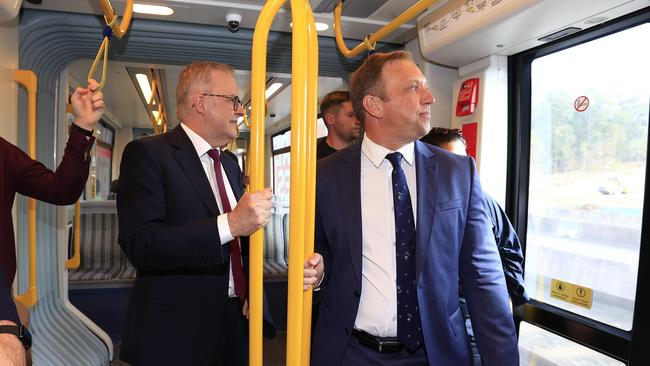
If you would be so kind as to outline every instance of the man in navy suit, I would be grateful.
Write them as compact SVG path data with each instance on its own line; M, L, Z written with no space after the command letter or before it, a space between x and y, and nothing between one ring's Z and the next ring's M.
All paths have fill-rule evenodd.
M266 225L270 216L272 194L270 188L246 194L237 162L227 154L221 154L219 148L236 137L238 119L244 113L233 71L229 66L212 62L198 62L190 65L180 73L177 89L177 114L181 124L168 133L136 140L128 144L123 154L117 198L120 225L119 244L138 271L129 302L126 329L121 348L121 357L135 366L142 365L248 365L247 324L247 236Z
M479 349L486 365L511 366L519 364L516 336L501 264L483 202L483 196L473 160L418 141L430 128L430 105L435 101L424 77L407 52L397 51L392 53L371 55L351 77L350 88L354 108L366 131L362 142L319 161L317 179L315 254L305 262L305 286L317 286L319 313L312 346L312 365L472 365L472 356L458 299L459 278L465 290Z

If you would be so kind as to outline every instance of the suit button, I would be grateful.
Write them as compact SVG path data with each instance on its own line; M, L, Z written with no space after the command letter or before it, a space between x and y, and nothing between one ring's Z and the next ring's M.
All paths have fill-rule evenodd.
M345 333L346 335L350 335L350 329L349 328L345 328Z
M353 292L355 297L359 298L360 296L360 291L358 290L356 290Z

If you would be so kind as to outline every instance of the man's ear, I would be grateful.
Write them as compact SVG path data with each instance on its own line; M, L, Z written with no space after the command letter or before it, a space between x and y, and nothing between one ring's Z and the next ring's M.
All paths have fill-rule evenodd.
M383 112L381 104L379 98L375 96L369 95L365 95L362 101L363 107L366 113L370 115L375 118L383 118Z
M194 108L201 116L205 115L207 109L205 103L205 98L198 96L196 97L195 98Z
M327 112L323 115L323 119L326 125L329 126L333 124L335 118L333 114L329 112Z

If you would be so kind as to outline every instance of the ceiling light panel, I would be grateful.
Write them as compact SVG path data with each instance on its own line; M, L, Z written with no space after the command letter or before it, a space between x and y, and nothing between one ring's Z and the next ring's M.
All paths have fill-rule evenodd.
M135 3L133 6L133 12L143 14L158 15L167 16L171 15L175 12L172 8L165 6L149 4L145 4Z

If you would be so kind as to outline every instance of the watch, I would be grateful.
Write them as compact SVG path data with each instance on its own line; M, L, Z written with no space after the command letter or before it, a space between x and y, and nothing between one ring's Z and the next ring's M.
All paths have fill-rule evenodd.
M0 325L0 333L12 334L18 337L21 342L26 350L30 348L32 344L32 339L31 335L26 327L22 325Z

